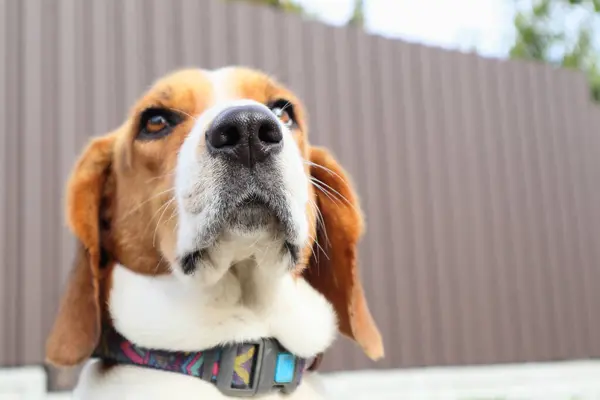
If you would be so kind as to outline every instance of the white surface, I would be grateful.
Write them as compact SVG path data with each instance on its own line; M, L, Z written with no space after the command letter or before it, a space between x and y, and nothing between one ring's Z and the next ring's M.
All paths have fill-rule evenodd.
M412 370L371 371L349 372L329 375L326 382L331 393L338 399L367 400L390 400L394 399L429 400L577 400L600 400L600 362L571 362L567 363L537 364L450 368L435 368Z
M25 368L5 369L0 369L0 400L41 400L47 398L46 391L46 374L44 369L40 367L29 367Z
M332 400L398 400L402 399L419 400L600 400L600 362L590 361L577 362L454 368L436 368L409 370L367 371L337 373L322 376L330 392ZM18 369L0 369L0 400L68 400L70 395L64 393L46 394L46 377L43 369L34 367Z

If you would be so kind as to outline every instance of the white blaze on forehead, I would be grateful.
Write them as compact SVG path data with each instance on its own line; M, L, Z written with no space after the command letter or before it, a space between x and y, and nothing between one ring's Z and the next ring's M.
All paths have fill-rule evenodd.
M208 77L211 82L213 90L213 104L217 105L221 103L226 102L239 97L238 89L234 78L235 76L235 68L231 67L224 67L216 70L206 71Z
M239 86L239 82L237 78L237 67L224 67L216 70L201 70L207 77L211 84L212 93L212 97L207 109L199 116L192 132L197 131L204 131L216 116L227 108L246 105L258 105L269 109L263 104L251 99L243 98Z

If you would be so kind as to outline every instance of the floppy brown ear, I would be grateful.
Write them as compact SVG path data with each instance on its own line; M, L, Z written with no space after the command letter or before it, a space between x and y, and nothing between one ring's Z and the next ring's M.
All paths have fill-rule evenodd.
M113 154L114 137L110 135L92 140L77 163L67 185L67 223L78 240L77 251L72 272L60 305L57 317L46 344L46 358L48 362L60 366L73 366L87 359L93 352L99 340L101 325L100 290L101 268L100 208L103 197L107 196L106 182L108 178Z
M368 308L361 282L357 262L357 247L358 241L363 232L363 222L357 196L345 172L332 155L322 148L312 147L310 151L311 175L316 187L316 202L322 216L317 233L317 240L309 266L303 273L308 282L332 303L338 316L340 331L358 343L369 357L374 360L383 357L384 351L381 336Z

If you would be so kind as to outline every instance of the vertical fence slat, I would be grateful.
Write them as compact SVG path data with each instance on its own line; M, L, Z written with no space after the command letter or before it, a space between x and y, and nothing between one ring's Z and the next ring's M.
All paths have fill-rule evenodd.
M291 15L285 14L279 18L277 23L278 29L282 37L282 48L291 49L295 50L282 56L282 69L285 76L285 80L295 92L304 102L309 109L309 125L311 122L311 112L309 100L307 97L307 90L304 79L304 67L303 62L306 57L311 57L304 50L304 41L308 39L303 37L303 26L302 21Z
M443 73L440 68L440 62L444 59L445 53L432 49L427 49L421 52L421 62L423 66L423 75L424 103L421 110L425 128L421 134L425 136L425 142L427 157L422 161L427 163L429 174L428 184L425 196L428 200L430 209L428 223L431 227L429 232L432 256L431 275L430 279L432 287L430 300L434 311L434 330L439 333L433 350L442 364L447 364L452 358L453 346L457 345L456 334L452 330L454 323L451 319L454 314L451 308L457 304L452 302L452 295L450 291L452 278L449 274L453 260L446 242L445 227L451 219L447 174L447 149L444 145L445 139L445 122Z
M234 50L230 48L232 43L231 32L228 28L230 19L228 12L231 5L227 3L219 1L211 1L206 2L207 6L204 10L209 17L206 22L208 23L206 30L211 39L210 44L208 62L206 68L219 68L227 65L229 61L229 56Z
M447 175L449 204L448 217L445 242L452 248L452 254L448 254L447 269L444 274L447 278L446 284L454 297L452 301L452 314L443 316L443 320L449 319L445 326L451 323L452 332L445 337L447 346L451 346L451 363L458 364L465 363L468 357L469 348L473 345L472 339L473 331L467 327L471 304L469 300L469 292L467 252L465 247L468 243L467 237L468 227L465 215L467 208L465 204L463 184L465 169L463 165L464 157L463 153L464 149L462 137L464 131L459 98L461 97L459 56L454 53L446 53L440 66L442 76L444 83L440 95L444 104L443 118L445 127L442 144L446 149L447 157L444 169Z
M476 297L473 301L477 304L477 314L481 317L477 322L481 338L474 361L479 364L489 362L496 352L497 331L495 326L496 322L494 304L497 300L493 287L495 283L495 274L496 270L493 249L493 234L498 228L491 225L492 209L492 204L489 191L489 158L486 154L486 119L487 115L483 78L481 74L480 64L483 60L479 59L475 54L469 54L465 61L471 65L463 70L464 74L462 81L466 92L471 100L467 105L469 114L464 116L471 121L466 132L468 136L467 143L470 155L468 155L471 187L470 198L474 200L472 209L474 246L473 250L475 254L472 267Z
M566 176L568 166L565 162L565 149L564 142L560 139L566 134L565 127L565 119L561 115L563 111L560 93L556 85L551 83L557 78L555 71L545 67L545 81L541 86L543 92L539 94L540 102L545 102L546 112L540 117L546 124L544 128L545 133L543 141L549 144L551 155L551 159L548 166L551 191L547 194L548 200L554 204L553 216L549 216L550 225L548 232L551 238L550 249L552 259L550 270L546 274L550 280L549 286L550 292L546 299L549 313L554 314L554 326L548 331L548 335L553 335L556 345L552 351L563 357L571 351L566 347L571 329L567 314L559 312L565 303L565 294L564 287L569 278L565 275L571 262L568 258L568 248L571 234L568 232L569 224L566 214L568 205L567 200L568 180Z
M309 114L310 134L312 142L321 146L331 147L335 140L341 141L343 137L347 136L347 133L336 128L331 118L331 112L337 101L337 94L335 90L335 83L329 83L332 78L331 70L325 69L313 69L309 67L313 60L318 60L329 56L328 51L332 50L327 47L327 37L330 36L325 26L316 24L307 32L305 45L306 53L304 60L304 79L311 84L303 100L309 110ZM332 150L337 153L340 150L334 147Z
M567 215L568 226L573 230L570 237L573 254L573 258L569 266L565 266L573 280L574 311L577 327L570 331L570 337L574 342L574 348L570 356L585 357L588 346L589 338L588 322L595 306L588 303L586 287L588 278L588 261L585 252L586 237L584 217L583 199L585 187L585 173L581 168L581 161L584 157L583 153L582 140L585 134L585 125L582 124L583 120L576 111L569 116L565 116L562 120L563 131L560 137L565 160L567 189L565 194L568 200ZM558 87L566 74L572 79L571 90L577 95L575 104L585 109L586 101L589 96L589 88L587 80L582 76L577 76L571 71L557 71ZM561 103L562 110L568 110L569 104ZM565 100L564 96L558 96L558 100Z
M24 68L23 96L18 117L23 123L21 132L23 144L19 167L23 173L24 183L20 193L22 204L20 219L23 229L20 240L21 244L20 286L19 290L21 319L19 327L21 333L19 347L20 356L25 363L35 363L41 353L43 340L41 325L43 294L42 269L44 262L41 251L32 251L28 249L43 249L43 241L40 223L43 219L43 199L46 195L42 191L44 168L43 161L44 157L40 136L46 128L42 124L42 103L41 99L42 75L42 28L41 4L36 0L27 0L25 6L21 27L24 41L21 62Z
M0 63L0 157L2 169L0 173L0 187L7 188L9 183L9 170L7 165L10 142L7 121L8 104L9 100L8 93L8 63ZM7 262L13 261L6 258L9 254L8 242L9 238L8 226L9 204L9 195L7 190L1 190L0 195L0 253ZM12 300L9 296L13 295L7 287L11 278L11 273L14 268L0 267L0 321L9 321ZM0 6L0 60L8 60L9 51L8 44L9 10L11 10L8 1L1 1ZM0 332L0 366L8 364L8 359L7 355L9 346L10 330L5 322Z
M520 242L523 262L519 267L519 276L521 287L520 294L524 297L522 303L524 327L524 351L538 358L543 356L539 345L537 335L543 330L540 318L541 312L541 306L538 271L541 266L540 235L538 231L541 225L540 212L536 194L540 192L540 180L536 174L538 166L536 150L531 133L534 128L531 116L532 93L528 90L522 91L530 86L526 68L519 68L515 65L512 70L513 78L512 96L517 97L515 104L516 134L515 142L517 155L516 162L518 166L516 172L518 177L520 202L518 206L520 213L518 229L523 232Z
M460 363L465 351L465 336L462 331L463 323L463 310L460 297L465 294L461 291L461 287L464 283L458 272L465 267L461 261L464 254L458 251L459 237L462 224L459 220L461 203L460 186L459 182L463 171L459 166L458 142L455 138L459 122L459 112L456 99L457 94L456 85L456 58L454 54L449 52L440 52L439 57L432 65L433 73L439 75L440 83L439 92L436 96L436 107L441 107L438 127L440 131L439 143L440 151L440 157L437 168L440 168L438 179L440 210L436 218L437 222L441 223L440 242L438 258L439 262L440 286L441 318L445 363L450 364Z
M127 85L124 72L125 68L126 50L126 44L124 38L125 26L128 22L124 12L124 6L120 0L108 0L109 8L108 17L111 22L111 28L109 31L108 47L112 49L111 58L108 63L111 79L111 90L113 94L113 98L109 100L110 116L109 120L114 126L124 119L128 112L129 103L126 100L126 89Z
M228 58L227 63L234 65L242 65L261 69L263 60L259 59L260 54L259 47L266 45L255 40L259 34L260 27L256 22L260 19L259 15L262 11L262 7L251 4L242 3L231 8L227 18L234 21L233 24L228 24L231 31L230 41L230 47L232 50L232 56Z
M255 39L258 42L256 52L262 64L262 68L272 74L278 79L286 83L285 67L282 59L286 56L280 51L285 48L285 39L283 36L283 31L279 28L278 23L283 18L283 13L275 11L269 8L264 8L257 11L259 22L259 31Z
M523 169L520 163L520 138L519 121L516 114L519 106L514 100L517 86L515 77L514 66L504 62L500 69L497 84L502 99L501 118L505 125L504 136L497 135L505 161L507 189L507 208L503 217L507 220L507 254L511 257L508 265L504 266L508 275L508 283L504 288L510 301L511 319L511 340L515 350L512 360L523 360L529 345L527 327L530 323L529 306L527 296L527 287L523 271L527 266L526 255L528 250L526 246L525 194L523 188Z
M455 78L456 84L456 95L459 100L456 135L459 170L459 176L456 183L460 192L460 211L459 218L462 229L458 235L460 239L460 252L464 254L457 272L464 283L461 287L462 296L461 311L463 318L463 332L465 336L464 363L476 363L485 351L485 346L490 334L488 320L481 321L485 299L482 296L482 277L481 273L483 234L480 227L479 212L481 205L481 194L476 187L480 165L477 164L477 131L478 105L472 94L472 84L471 80L475 71L470 59L457 55L456 60Z
M583 95L577 99L574 105L576 112L573 118L578 124L574 127L566 121L563 122L565 129L579 133L579 141L577 146L573 149L575 158L579 160L583 182L580 186L583 210L580 215L584 229L582 233L586 251L586 264L584 278L584 290L587 306L586 313L588 325L587 334L587 342L585 346L586 354L599 354L600 347L596 340L600 335L600 325L597 318L596 307L600 300L598 293L600 293L600 247L597 243L597 239L600 235L599 205L596 195L600 174L600 165L598 165L598 135L600 125L593 122L600 122L600 120L593 121L594 115L600 115L600 106L591 103L588 97ZM570 75L562 73L557 88L558 93L571 89L571 82ZM565 97L561 97L560 106L566 108L570 105ZM588 92L587 82L583 82L584 91Z
M196 67L199 68L206 68L208 63L209 47L210 40L209 33L206 27L211 16L204 12L205 8L201 3L195 0L182 0L181 5L178 24L180 25L181 35L182 61L182 66L186 68ZM203 41L198 39L203 37Z
M492 349L492 357L485 362L495 359L501 362L510 360L511 348L511 333L509 328L514 322L510 314L508 294L504 287L511 285L507 275L508 261L506 236L508 231L505 220L509 211L505 201L509 188L505 173L501 142L502 138L497 134L497 130L506 128L502 117L498 115L502 107L501 96L495 83L499 63L478 59L476 79L481 82L480 89L481 108L483 128L481 134L483 144L482 155L486 162L487 167L482 184L485 188L486 200L485 223L489 230L488 263L484 267L489 269L490 278L487 280L490 292L486 298L489 302L493 336Z
M423 172L422 197L420 201L424 207L424 212L422 217L424 248L429 247L427 256L424 260L425 264L429 266L428 273L423 276L425 280L420 283L420 291L425 290L425 284L432 287L427 292L433 336L429 345L434 359L443 357L446 339L443 334L441 312L442 304L441 295L444 291L440 287L443 274L442 269L445 262L443 258L442 241L440 237L442 220L441 207L442 200L440 191L442 170L440 160L443 156L440 144L441 139L440 135L442 128L439 98L441 89L440 75L435 73L435 64L441 55L434 49L422 47L415 60L421 65L422 102L419 106L417 118L423 123L415 134L419 137L422 153L417 155L421 164L419 169ZM427 364L432 361L424 360Z
M471 186L470 200L474 201L472 210L474 243L476 253L472 270L476 277L473 281L476 298L475 302L479 305L477 313L483 317L478 323L481 328L480 354L475 356L477 364L488 362L497 354L502 354L499 331L501 297L496 287L499 271L497 256L494 247L500 226L493 226L496 198L491 194L492 187L501 186L502 182L491 183L494 157L488 146L488 137L492 128L490 121L491 105L487 94L489 78L484 74L482 67L483 60L469 54L468 61L473 67L463 69L464 74L462 80L471 99L466 106L468 114L463 114L463 118L472 120L466 131L468 151L471 153L467 159L470 163L468 169L473 172L470 177Z
M126 111L129 112L129 108L132 107L132 103L140 96L141 92L151 79L148 72L148 68L145 61L146 57L144 43L146 39L142 29L143 21L143 15L139 12L144 6L144 0L128 0L118 4L123 15L123 36L122 40L124 57L122 62L124 67L122 73L125 84L123 88Z
M58 129L59 102L55 101L58 94L58 39L58 4L48 2L43 4L42 35L43 40L47 42L42 48L40 56L44 63L42 71L40 92L40 100L42 104L43 121L44 127L38 144L42 147L42 180L41 193L43 193L42 216L39 227L41 236L43 260L40 273L43 284L40 299L42 314L42 318L40 322L42 338L44 338L53 322L55 311L53 305L57 300L61 287L60 275L56 273L56 266L59 261L61 214L55 210L61 210L59 191L61 180L60 162L58 149L61 142ZM38 354L33 355L37 358Z
M424 78L420 63L420 47L411 45L407 47L403 65L405 69L403 87L404 105L406 109L405 130L405 136L407 151L406 157L409 174L406 190L410 193L411 199L409 211L411 218L410 231L414 241L414 264L409 267L413 270L411 275L413 288L411 295L415 300L415 308L418 318L414 322L419 325L419 330L413 333L417 339L418 353L416 361L417 365L426 365L434 359L434 339L436 335L434 324L433 306L428 291L424 290L430 277L427 269L419 267L423 265L432 266L433 255L429 247L429 228L428 223L429 201L425 192L429 173L424 145L424 126L423 113L425 105L422 83Z
M589 100L580 99L576 104L576 110L578 110L578 116L584 123L585 140L584 145L586 160L585 169L587 173L586 188L586 196L591 204L590 213L587 219L591 234L588 239L590 254L593 259L588 283L591 287L589 291L590 303L594 305L600 304L600 262L600 247L597 239L600 235L600 199L600 164L598 155L600 151L600 137L598 133L600 129L600 107L596 104L590 104ZM600 357L600 343L597 339L600 335L600 322L597 317L596 307L594 307L591 314L592 326L590 337L594 339L588 350L588 356ZM570 81L565 78L562 84L566 90Z
M551 286L548 282L548 277L556 264L560 262L558 258L559 247L554 238L560 231L560 225L552 223L557 219L552 217L560 215L560 198L552 195L552 188L556 186L556 177L552 179L553 171L551 128L548 124L549 117L544 112L545 89L538 73L534 74L531 65L527 65L527 87L530 94L531 102L528 106L528 118L530 122L530 128L526 134L530 141L530 150L534 152L531 162L535 172L534 181L538 183L532 192L533 200L533 208L536 212L535 239L538 246L540 263L528 267L535 270L535 279L539 292L539 305L537 317L540 321L539 330L536 331L536 344L539 348L540 354L546 359L552 351L551 346L554 334L554 314L552 310L552 303L546 299L552 296Z
M401 140L398 125L402 118L401 104L397 95L396 53L392 41L379 39L375 48L380 57L376 74L380 87L379 116L381 120L378 127L381 133L377 135L379 149L378 153L386 160L386 167L381 169L380 181L386 183L380 188L383 202L380 212L384 214L386 222L382 230L380 247L388 249L384 266L387 275L379 277L381 284L376 287L376 295L380 298L378 320L387 319L387 329L382 331L387 357L382 363L388 367L394 366L393 360L401 358L410 347L406 335L401 332L406 314L402 311L407 305L403 303L400 291L403 284L403 271L406 267L405 256L405 238L408 233L405 228L404 213L399 212L403 207L403 198L406 172L402 169L400 160L404 155L404 149L400 146ZM364 274L373 273L365 270Z
M23 11L21 2L8 2L7 6L6 31L6 43L8 56L6 60L6 115L18 116L6 119L5 128L7 146L5 156L4 172L7 186L12 189L6 191L6 216L4 228L6 230L4 251L5 250L6 273L3 288L6 303L4 311L8 322L2 324L6 336L3 357L3 365L17 365L22 362L19 347L20 325L21 321L20 310L21 305L20 292L21 233L20 206L22 179L22 173L19 163L22 144L20 112L20 105L23 94L21 85L22 75L20 60L23 40L20 24Z
M77 134L77 116L73 117L74 112L78 114L76 90L77 84L77 36L75 0L59 2L58 16L59 20L59 38L58 42L59 48L57 53L58 71L58 98L60 102L58 109L58 116L56 137L60 144L59 149L59 169L60 177L58 190L59 196L58 209L54 210L59 218L59 224L56 228L60 227L60 240L58 268L57 280L59 278L59 294L63 290L65 280L70 270L74 251L74 240L69 232L64 227L64 216L63 212L64 206L64 185L72 167L81 142Z

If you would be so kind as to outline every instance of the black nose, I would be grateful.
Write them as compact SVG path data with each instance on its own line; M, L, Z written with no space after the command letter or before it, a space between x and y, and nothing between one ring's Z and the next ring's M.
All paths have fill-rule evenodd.
M219 114L214 120L206 132L206 142L209 153L215 155L223 155L247 167L252 167L256 163L263 161L281 150L283 145L283 138L281 129L275 115L267 109L258 105L247 105L229 108Z

